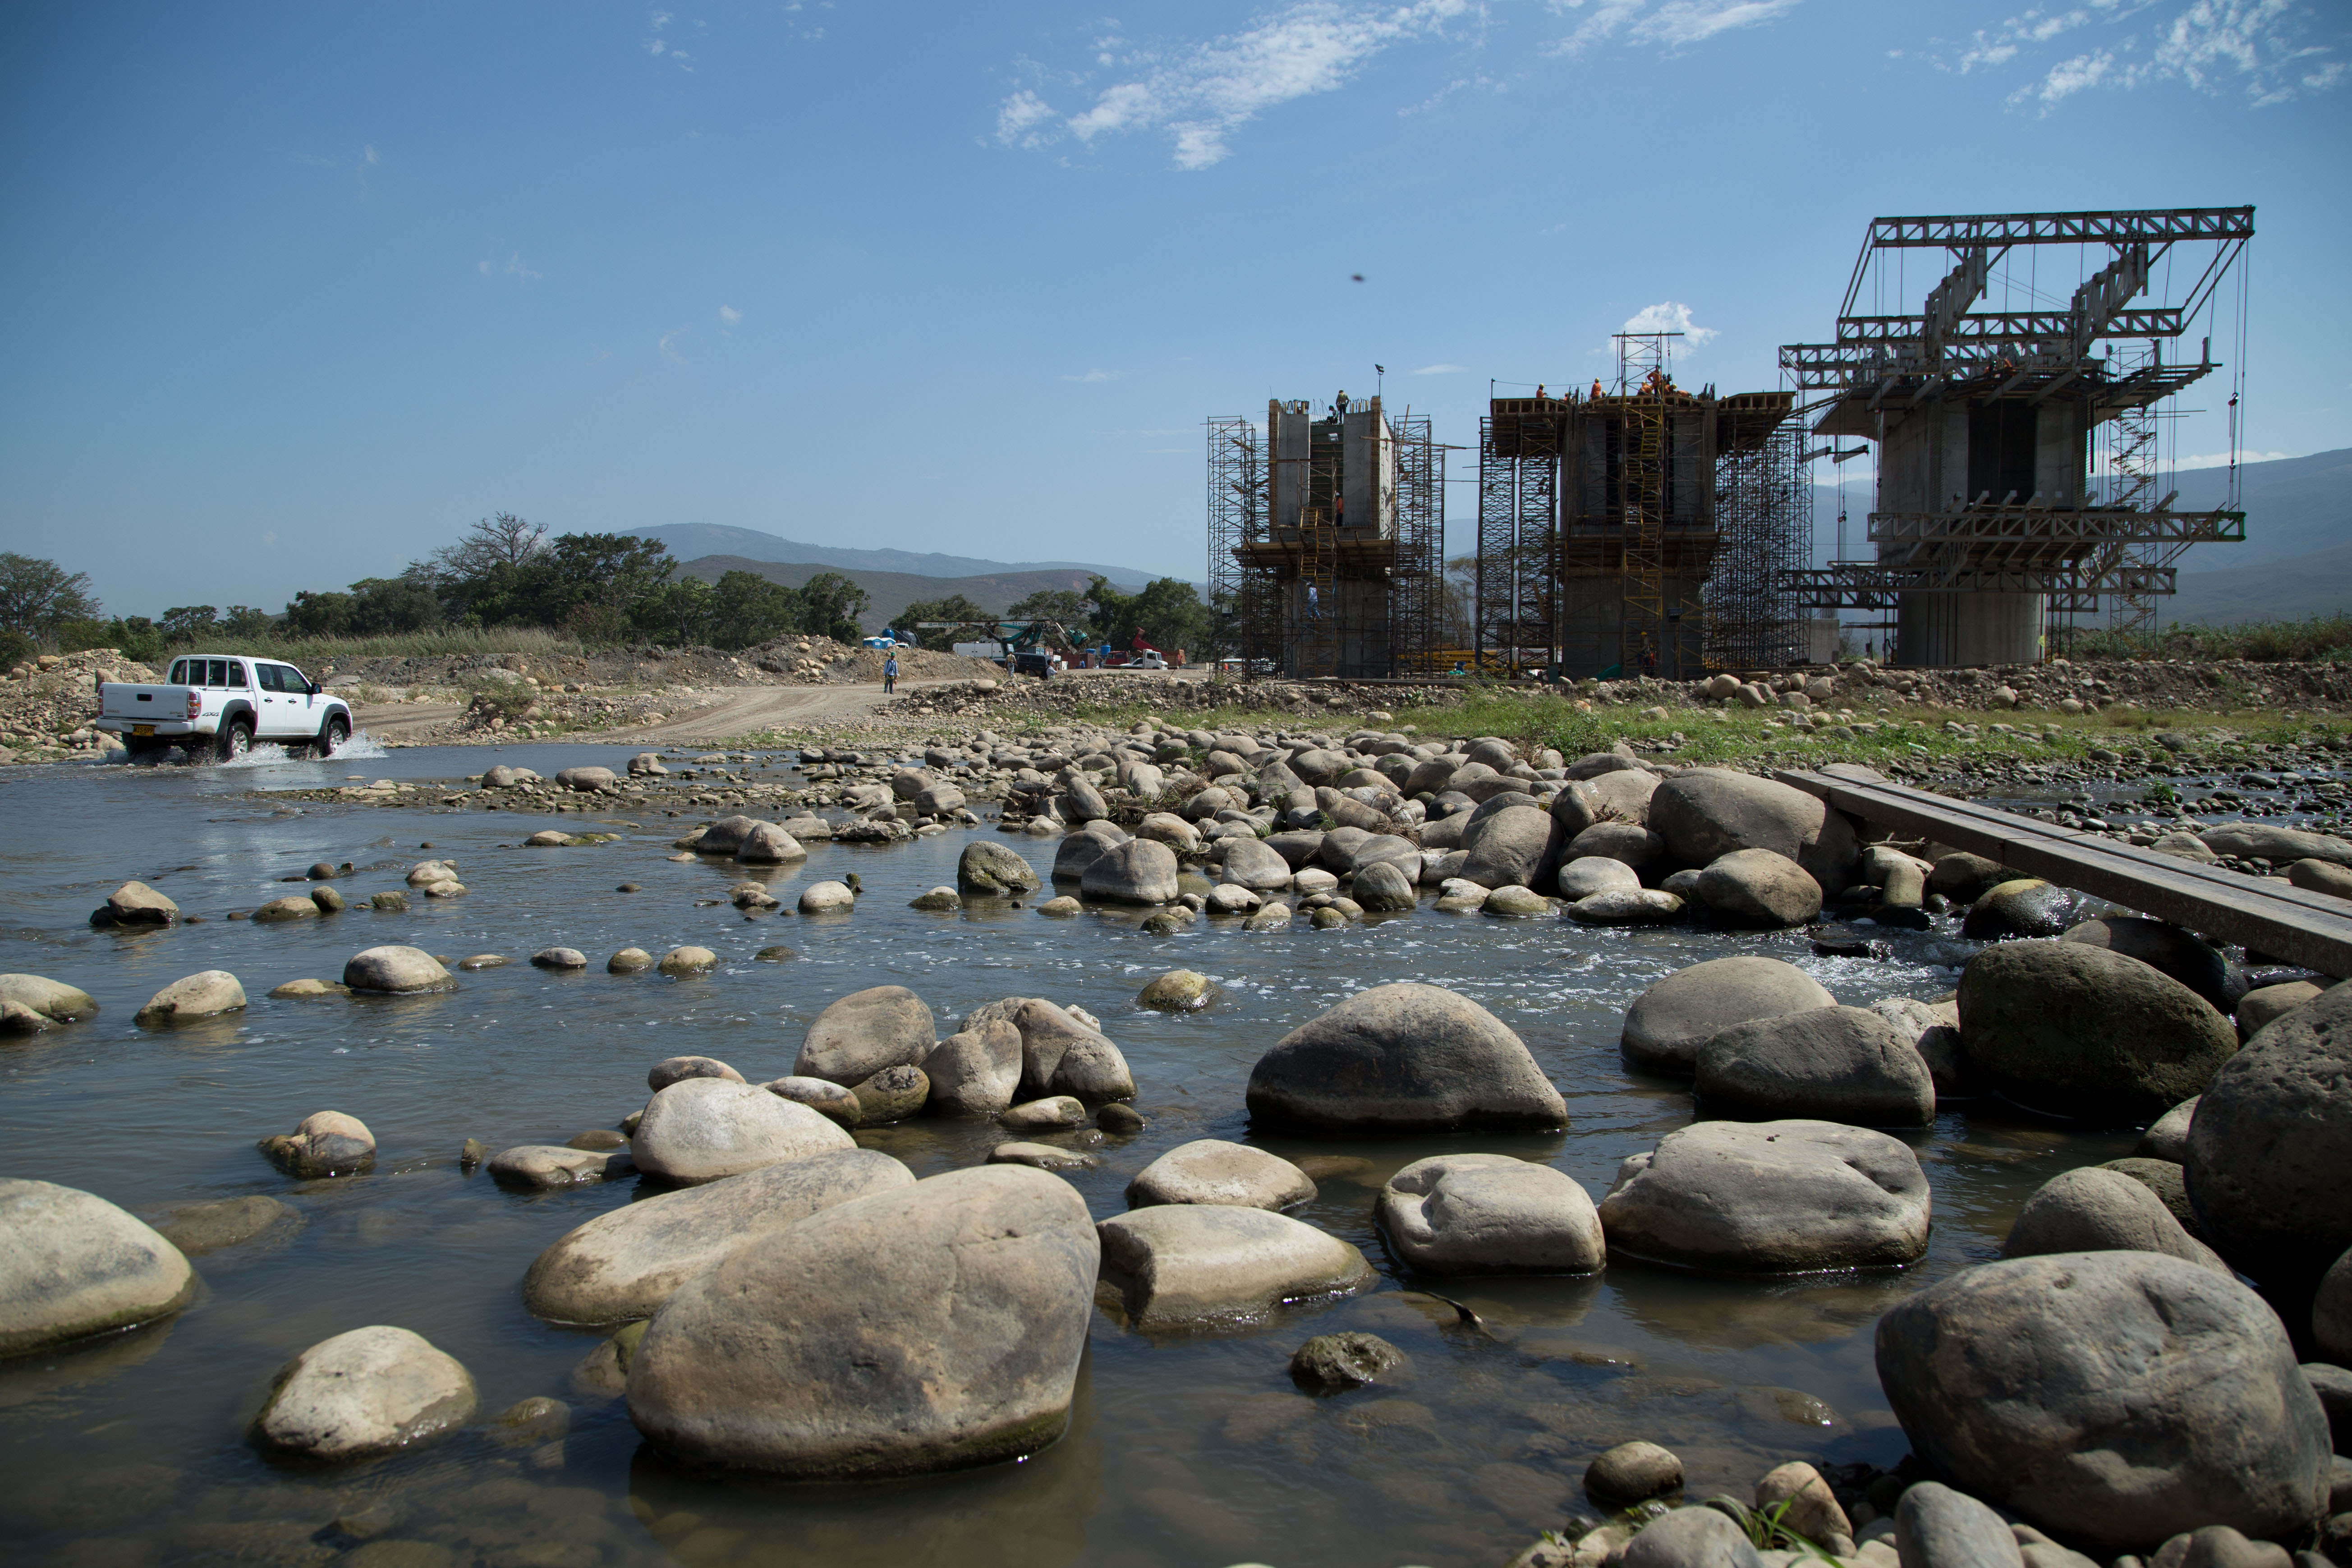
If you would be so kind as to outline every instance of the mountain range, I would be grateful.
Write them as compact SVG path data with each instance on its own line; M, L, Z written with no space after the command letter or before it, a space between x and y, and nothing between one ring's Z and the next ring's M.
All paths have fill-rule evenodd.
M1081 574L1076 585L1083 589L1087 577L1099 574L1120 588L1138 589L1150 584L1155 574L1113 566L1064 561L1012 563L933 552L916 552L893 549L856 549L808 543L758 531L719 525L693 523L630 528L624 534L662 542L674 559L684 562L722 554L753 562L808 564L815 568L877 572L950 579L1048 572ZM1071 585L1057 580L1055 586Z

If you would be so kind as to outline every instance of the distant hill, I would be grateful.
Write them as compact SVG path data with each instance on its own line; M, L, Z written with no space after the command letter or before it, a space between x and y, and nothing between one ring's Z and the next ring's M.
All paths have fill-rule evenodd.
M869 595L869 606L859 621L869 634L891 625L908 604L961 593L990 615L1001 615L1014 603L1039 590L1067 589L1085 590L1095 573L1086 568L1006 570L985 574L946 577L850 568L824 563L769 562L733 554L710 554L683 563L683 574L714 583L728 571L746 571L796 588L821 573L834 572L855 582Z
M644 527L621 531L627 535L660 541L679 562L722 555L771 563L810 564L814 570L852 570L917 575L928 578L961 578L1047 572L1081 574L1080 588L1087 576L1099 574L1118 587L1137 590L1154 580L1154 574L1130 569L1073 562L1006 563L984 559L886 549L843 548L802 542L758 531L698 523Z

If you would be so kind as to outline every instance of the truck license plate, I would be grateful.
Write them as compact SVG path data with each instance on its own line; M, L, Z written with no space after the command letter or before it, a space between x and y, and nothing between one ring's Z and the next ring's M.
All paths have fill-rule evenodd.
M141 737L152 737L154 732L154 726L151 724L135 724L133 728L133 735Z

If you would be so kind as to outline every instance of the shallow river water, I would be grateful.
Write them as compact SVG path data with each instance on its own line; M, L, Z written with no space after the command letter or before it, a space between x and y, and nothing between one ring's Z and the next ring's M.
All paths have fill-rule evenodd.
M963 832L885 847L816 845L803 868L767 878L790 910L793 883L860 871L867 892L854 916L746 918L721 901L740 868L668 861L682 820L649 817L614 844L551 852L512 847L544 818L257 802L247 792L380 777L455 780L492 760L481 750L415 750L358 760L210 768L52 767L0 773L0 965L83 986L103 1005L98 1019L0 1047L0 1172L87 1188L138 1214L188 1200L270 1193L299 1211L298 1227L199 1258L200 1298L167 1325L0 1364L0 1535L12 1560L66 1563L320 1563L354 1549L373 1567L793 1564L1492 1565L1579 1508L1581 1468L1596 1451L1639 1436L1680 1453L1693 1495L1737 1491L1784 1458L1892 1463L1906 1450L1873 1373L1871 1325L1889 1301L1994 1252L2023 1198L2057 1172L2126 1153L2135 1134L2064 1131L1979 1103L1910 1136L1934 1187L1932 1249L1910 1269L1758 1281L1618 1262L1598 1278L1434 1281L1485 1319L1483 1333L1399 1276L1370 1218L1381 1182L1416 1157L1472 1147L1550 1162L1600 1197L1620 1162L1693 1119L1685 1088L1629 1076L1616 1052L1623 1007L1665 972L1736 951L1789 959L1851 1003L1948 992L1971 946L1950 932L1892 932L1893 961L1814 958L1803 935L1612 931L1415 910L1343 929L1245 933L1230 921L1152 938L1117 914L1052 921L1029 909L919 914L907 900L952 878ZM1221 1332L1146 1336L1098 1314L1068 1435L1027 1462L919 1482L842 1489L712 1483L677 1472L642 1445L620 1401L582 1393L570 1376L597 1336L536 1321L519 1300L524 1268L555 1237L637 1195L633 1183L524 1196L459 1171L460 1143L557 1142L638 1108L652 1061L688 1051L721 1058L755 1081L789 1071L805 1024L842 994L896 982L924 996L942 1024L1003 994L1039 994L1090 1010L1129 1058L1150 1127L1072 1178L1098 1218L1121 1211L1128 1179L1168 1147L1202 1136L1370 1161L1297 1215L1360 1246L1381 1273L1364 1293ZM1398 979L1438 983L1477 999L1517 1031L1569 1102L1563 1133L1318 1142L1252 1131L1242 1097L1251 1063L1285 1032L1352 991ZM539 1394L573 1405L561 1444L509 1450L480 1429L359 1470L292 1468L263 1458L243 1437L277 1368L317 1340L373 1322L414 1329L471 1369L487 1415ZM266 991L382 942L514 956L513 966L466 973L455 994L406 999L272 1001ZM357 862L347 898L396 886L426 846L459 861L469 896L273 927L216 918L262 902L313 861ZM322 1108L359 1115L380 1142L372 1174L306 1184L278 1175L253 1145ZM1332 1399L1296 1392L1285 1368L1301 1340L1341 1329L1372 1330L1408 1352L1405 1376ZM236 973L253 1001L241 1015L162 1033L134 1027L134 1010L166 982L210 967ZM983 1159L995 1130L923 1121L860 1135L926 1175ZM91 930L87 914L128 877L146 879L205 922L156 931ZM696 980L604 974L606 953L692 942L721 954L719 972ZM1139 1010L1136 990L1171 966L1213 975L1224 1000L1193 1016ZM621 758L581 746L506 748L496 759L540 769ZM520 961L553 943L589 952L588 973L551 975ZM431 1548L366 1546L337 1520ZM1052 843L1008 840L1042 866ZM795 960L751 960L781 942Z

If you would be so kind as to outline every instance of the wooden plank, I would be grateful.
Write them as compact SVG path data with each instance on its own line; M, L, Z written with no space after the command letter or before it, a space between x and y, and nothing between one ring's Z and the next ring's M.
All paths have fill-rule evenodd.
M1998 861L2006 867L2334 976L2352 976L2352 908L2324 895L2220 870L2083 832L2056 827L2018 815L1893 784L1789 770L1773 775L1853 816Z

